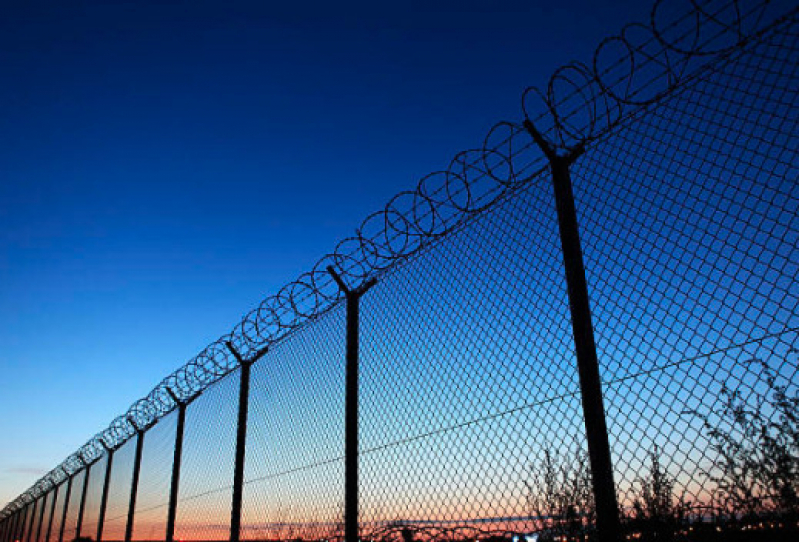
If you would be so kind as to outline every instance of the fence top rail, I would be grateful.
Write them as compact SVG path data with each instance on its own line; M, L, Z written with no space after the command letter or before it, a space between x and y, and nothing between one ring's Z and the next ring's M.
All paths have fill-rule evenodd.
M489 129L481 147L456 154L446 169L421 177L414 190L399 193L382 209L367 216L352 236L341 241L309 270L260 303L229 331L156 385L148 395L134 402L131 407L0 511L0 521L9 517L107 454L119 448L140 430L146 430L177 407L179 402L189 402L214 383L239 367L239 359L253 359L302 325L334 308L343 294L326 269L332 266L346 283L355 287L381 274L453 230L500 199L505 194L528 184L547 167L548 159L530 137L522 122L499 122ZM599 44L589 65L575 62L555 70L543 91L531 86L521 94L523 120L533 123L550 148L559 153L582 147L608 133L635 112L662 99L719 58L734 51L796 13L799 8L781 14L780 2L769 0L691 0L689 9L679 12L674 6L679 0L655 0L648 22L631 24Z

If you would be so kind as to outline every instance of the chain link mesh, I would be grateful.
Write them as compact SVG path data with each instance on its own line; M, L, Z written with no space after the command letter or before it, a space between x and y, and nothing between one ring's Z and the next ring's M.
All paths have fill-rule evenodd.
M134 514L135 520L132 533L132 540L140 541L161 539L166 531L167 509L169 498L171 474L173 460L177 417L177 412L173 412L159 421L157 425L147 431L143 447L140 476L137 489L136 505Z
M799 113L796 106L799 42L799 24L791 19L716 65L698 82L662 101L588 151L573 167L577 200L584 210L582 227L619 495L624 512L631 520L674 515L740 518L744 512L726 484L733 483L731 469L750 468L752 479L740 482L753 492L747 502L762 514L784 511L774 491L797 491L799 442L778 442L770 453L758 448L772 438L789 440L797 436L795 421L783 426L783 416L796 416L799 287L799 231L796 226L799 204L796 150L799 146ZM792 464L785 480L767 488L768 464L784 452ZM661 509L650 501L656 496L663 501ZM742 446L733 458L731 446ZM660 495L651 494L658 483Z
M105 479L108 456L104 455L92 465L90 470L89 485L86 491L83 520L81 526L81 535L84 537L96 538L100 509L102 493Z
M252 384L242 519L243 527L242 540L292 540L298 538L316 540L341 536L344 495L341 482L344 476L344 423L341 414L344 409L344 367L340 360L344 348L344 312L342 306L317 319L313 326L298 331L268 353L252 368Z
M229 538L231 494L236 436L240 371L230 374L188 406L186 416L185 436L181 469L181 480L175 534L176 540L224 540Z
M66 516L64 520L63 533L63 541L75 540L77 533L77 525L84 481L86 474L86 470L82 470L72 477L72 487L67 504Z
M131 439L114 453L109 485L109 492L107 500L105 519L103 526L103 540L113 542L124 541L130 499L136 443L135 439Z

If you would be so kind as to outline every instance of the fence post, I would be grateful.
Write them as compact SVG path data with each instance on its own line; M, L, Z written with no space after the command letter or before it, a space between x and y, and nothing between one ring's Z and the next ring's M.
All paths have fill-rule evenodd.
M328 266L327 270L344 294L346 302L346 368L345 423L345 538L345 542L359 542L359 495L358 491L359 477L359 359L359 302L361 297L376 284L376 279L372 278L356 289L350 289L332 266Z
M98 521L96 537L97 542L101 542L102 540L108 495L110 484L110 477L112 472L113 456L114 458L115 448L110 447L101 439L100 441L107 454L107 458L106 469L103 486L98 517Z
M132 417L128 416L128 421L136 431L137 437L130 496L124 542L131 542L135 517L135 507L139 480L144 439L146 428L140 428Z
M83 520L87 494L91 472L94 462L87 464L84 479L82 493L79 507L76 530L75 538L80 538Z
M50 542L50 538L52 533L52 527L54 519L56 512L56 507L58 500L58 495L60 486L63 481L62 482L54 486L52 491L53 493L53 500L51 504L51 510L49 516L47 529L44 542Z
M241 526L241 511L243 495L243 482L246 453L246 441L249 399L251 366L266 353L267 348L261 349L249 360L243 358L233 346L231 342L227 340L226 345L241 366L237 429L232 502L231 508L230 542L239 542Z
M42 497L42 505L40 511L40 516L37 525L36 533L34 542L40 542L42 528L45 510L47 502L47 498L50 492L46 492Z
M584 152L584 145L580 145L564 156L560 156L537 130L529 119L525 119L524 126L547 157L550 163L564 264L581 393L582 404L592 476L592 483L596 506L598 535L601 542L616 542L621 540L621 532L613 471L594 333L589 297L569 166Z
M178 416L175 441L169 500L166 535L165 542L173 542L174 536L177 504L179 488L179 481L181 466L183 441L187 403L180 400L177 396L169 387L165 388L178 407Z

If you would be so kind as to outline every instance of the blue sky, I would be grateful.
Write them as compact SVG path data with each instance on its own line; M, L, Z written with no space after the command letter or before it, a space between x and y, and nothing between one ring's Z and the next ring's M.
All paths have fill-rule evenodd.
M519 119L519 96L525 85L544 85L552 70L571 59L589 61L596 43L628 22L648 17L648 3L630 0L549 2L481 1L277 5L271 2L26 2L3 6L0 18L0 102L0 324L2 391L0 398L0 505L15 497L206 344L228 331L249 308L309 267L396 192L413 187L422 175L445 166L455 152L479 145L490 124L504 118Z

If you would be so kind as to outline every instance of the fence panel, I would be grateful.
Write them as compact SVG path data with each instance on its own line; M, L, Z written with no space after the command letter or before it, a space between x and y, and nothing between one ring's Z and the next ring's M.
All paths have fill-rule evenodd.
M76 538L77 530L77 525L80 505L82 497L84 481L87 473L86 467L72 477L72 486L64 525L63 534L63 542L70 542Z
M156 425L147 431L143 447L141 468L135 508L135 516L132 540L147 541L164 540L165 536L174 449L177 415L175 411L159 421Z
M515 194L401 267L390 271L363 300L362 429L362 524L368 536L443 536L470 537L508 531L528 531L535 527L539 513L531 499L531 468L546 461L551 450L583 462L585 445L565 290L551 188L543 177L521 193Z
M114 454L111 471L105 519L103 526L103 542L118 542L124 540L127 521L130 498L136 447L136 438L134 437L121 446Z
M175 540L225 540L229 538L232 487L238 410L239 371L232 373L207 390L187 407L180 484L175 531Z
M44 508L46 499L46 495L42 495L36 500L35 513L32 519L30 532L26 540L29 542L37 542L37 533L40 527L42 519L42 512Z
M52 500L53 496L53 491L51 490L45 493L41 498L40 504L41 508L41 513L36 532L32 540L35 542L42 542L46 534L46 531L49 520Z
M344 467L344 350L345 318L343 304L283 341L253 366L243 510L242 539L259 540L281 540L296 539L317 540L341 536L342 523Z
M63 523L63 512L66 498L67 482L65 479L58 487L56 496L55 507L52 513L52 520L49 529L49 536L47 542L58 542L62 521Z
M81 535L84 537L96 538L99 517L101 497L106 474L106 467L108 459L107 453L105 454L93 464L91 468L89 483L85 500L83 521L81 528Z
M27 542L31 531L34 520L35 512L35 500L25 507L23 524L20 537L21 542Z

